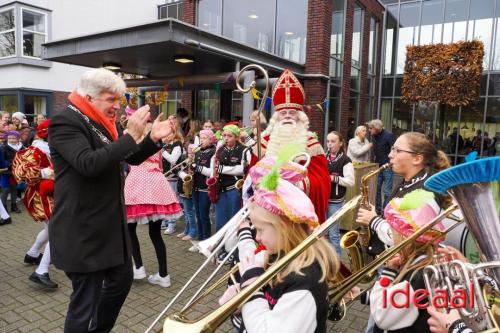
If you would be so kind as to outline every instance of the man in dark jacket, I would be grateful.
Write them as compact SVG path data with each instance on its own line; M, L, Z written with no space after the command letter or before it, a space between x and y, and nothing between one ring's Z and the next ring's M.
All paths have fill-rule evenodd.
M384 164L389 163L389 157L388 157L395 140L393 134L384 129L382 121L378 119L371 120L368 125L372 137L374 162L378 163L380 167ZM393 171L389 168L379 173L377 184L376 205L375 205L377 213L381 213L387 204L392 192L393 184ZM382 202L382 190L384 195L384 199Z
M68 107L52 117L49 133L49 140L55 175L54 207L49 230L52 261L55 266L64 271L71 280L73 288L65 324L65 333L96 332L109 332L113 327L122 305L131 287L133 274L130 256L130 241L126 226L126 218L123 191L124 180L121 171L121 162L125 161L131 164L138 164L160 149L161 140L172 132L171 122L158 119L154 121L151 132L143 136L144 129L149 117L149 106L142 107L128 119L128 133L119 138L115 124L115 116L120 107L120 98L125 90L125 81L106 69L93 69L83 74L76 91L70 94Z

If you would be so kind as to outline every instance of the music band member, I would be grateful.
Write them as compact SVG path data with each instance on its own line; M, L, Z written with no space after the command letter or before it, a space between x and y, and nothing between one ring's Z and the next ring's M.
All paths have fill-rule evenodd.
M287 144L293 144L299 147L298 151L308 153L311 157L311 161L307 169L307 176L301 183L297 184L309 197L313 203L321 224L325 220L330 194L330 184L324 179L330 179L324 150L314 134L308 131L309 125L309 120L303 109L305 94L301 84L290 70L284 70L274 87L272 93L272 101L276 111L271 118L268 126L261 140L261 152L263 156L275 156ZM256 164L258 159L258 152L257 145L254 145L250 167ZM304 159L299 162L304 163Z
M267 284L260 289L251 299L242 306L241 316L233 316L233 322L241 332L319 332L326 332L328 283L335 275L338 268L338 261L335 252L325 238L321 238L292 261ZM260 172L252 175L256 186L255 194L249 205L251 221L256 232L256 240L267 252L263 257L259 254L253 255L256 247L248 222L243 222L238 233L238 244L241 278L240 283L230 287L220 300L222 304L233 297L238 289L247 287L259 277L270 266L293 249L297 248L308 236L308 230L318 226L318 218L311 200L295 185L276 175L279 172L277 168L263 177ZM290 179L304 178L304 174L300 172L292 175L293 171L287 170ZM268 162L277 162L272 159ZM249 171L253 173L255 168Z
M17 153L12 165L12 173L18 182L26 182L27 186L23 202L28 212L34 221L43 223L44 227L38 234L34 243L25 255L24 262L30 264L38 264L38 266L28 279L47 288L57 288L58 284L51 280L48 271L50 263L50 250L48 228L48 222L51 216L53 207L54 173L50 157L50 151L47 139L50 120L45 120L36 127L36 135L37 137L27 149L22 150ZM44 246L43 254L40 252Z
M195 153L194 163L192 167L194 170L194 178L193 182L194 186L193 198L196 215L198 230L198 238L200 241L209 238L211 235L210 212L210 200L208 196L207 184L206 183L207 177L210 177L212 171L210 167L211 160L216 151L215 142L216 140L215 135L211 129L205 129L200 131L200 135L201 149ZM197 248L193 247L193 251Z
M125 82L111 71L102 68L87 70L82 76L76 90L70 94L68 107L52 117L49 132L50 150L55 173L54 206L49 224L49 234L52 263L58 268L64 271L71 280L73 288L66 317L64 333L81 333L90 331L103 332L111 331L131 287L133 276L129 237L126 223L123 185L122 160L136 166L161 149L161 140L172 132L171 121L161 121L159 117L154 121L150 133L141 140L145 126L150 116L148 105L138 109L128 120L127 127L128 133L119 138L115 122L116 113L120 108L120 100L125 91Z

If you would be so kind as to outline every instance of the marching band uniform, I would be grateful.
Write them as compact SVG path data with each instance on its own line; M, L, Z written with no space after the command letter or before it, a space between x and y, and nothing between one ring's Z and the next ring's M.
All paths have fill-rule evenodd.
M409 295L413 295L415 290L425 289L422 270L430 261L429 256L422 251L414 254L417 256L411 262L406 263L406 267L414 267L408 270L401 269L401 273L394 269L386 268L382 271L381 276L374 286L369 296L370 302L370 310L375 322L374 332L396 332L400 333L409 332L431 332L427 323L429 316L426 309L420 309L410 300L407 307L396 307L391 301L393 292L397 290L404 290L409 282ZM387 223L393 232L405 238L410 236L438 215L437 204L432 193L423 190L419 190L408 194L401 198L395 198L391 200L384 210ZM431 229L419 237L412 246L418 248L422 244L438 244L443 238L434 239L437 235L436 230ZM405 296L401 294L395 294L394 301L399 305L403 303ZM438 223L434 228L443 231L445 228L442 223ZM398 283L393 283L398 275L402 275ZM423 202L417 207L412 207L417 202ZM408 255L403 255L403 259L407 260Z
M242 332L277 332L275 331L310 333L326 332L326 325L328 306L327 298L328 290L327 280L335 274L337 262L335 252L325 239L322 239L312 246L310 255L315 258L312 263L304 267L298 267L300 274L295 270L285 273L279 279L275 278L260 290L247 302L242 306L241 315L235 314L233 318L233 324ZM270 214L279 216L279 221L271 222L273 226L280 224L284 230L275 229L278 234L286 234L288 228L297 226L305 229L301 237L307 237L306 228L318 226L318 219L311 201L300 189L284 178L278 177L277 186L261 183L262 176L270 172L263 167L251 168L252 180L256 182L256 190L250 207L252 215L252 210L263 209L254 213L260 215L263 210ZM284 249L276 248L277 253L269 253L263 265L258 253L255 257L255 264L245 264L247 255L255 250L256 246L250 228L244 227L238 231L238 246L240 261L241 280L239 285L244 288L266 271L263 266L271 265L278 255L285 255ZM275 170L271 171L283 175L294 183L304 177L304 170L299 168L293 170L288 163L285 170ZM226 292L219 302L223 303L232 297L236 288L232 286ZM326 268L319 263L318 258L319 253L327 258L331 270L325 271ZM276 159L269 157L260 161L261 166L265 164L276 164ZM283 236L286 242L290 241L287 236ZM256 223L253 215L252 220Z
M175 141L164 145L162 154L163 160L163 171L166 172L170 170L170 168L180 162L183 154L183 145L181 141ZM177 171L170 175L168 180L173 191L178 195L177 189L178 175ZM175 232L176 220L169 220L162 223L166 224L167 230L164 232L167 234L171 234ZM180 200L179 196L178 198L179 202Z
M206 180L211 175L212 171L210 167L212 157L214 156L216 149L215 145L212 144L207 147L203 147L195 153L194 163L193 167L194 171L193 186L193 199L195 210L198 229L198 237L200 241L209 238L211 234L210 213L210 201L208 195ZM211 130L202 130L199 135L208 135L213 143L215 140L215 136Z
M211 161L210 167L217 179L217 184L218 200L215 205L216 221L216 231L221 228L240 210L241 204L239 191L235 187L236 182L243 178L245 163L243 156L246 146L237 141L233 147L229 148L225 144L218 149ZM239 128L234 125L226 125L223 131L230 130L239 139ZM217 169L215 166L217 163Z
M313 203L321 224L325 220L330 194L330 184L326 181L329 177L325 153L320 143L310 131L308 133L305 152L309 154L311 158L310 164L307 168L307 175L299 185L309 197ZM272 92L272 100L276 112L285 109L292 109L303 112L303 106L305 99L305 94L301 84L295 76L289 70L285 70L279 78ZM268 144L273 134L272 130L270 134L264 135L261 140L261 152L265 156ZM250 168L257 163L257 146L254 146L252 158L250 164ZM294 138L290 138L290 142L294 143Z
M23 200L24 204L34 221L44 223L44 229L38 234L35 242L25 256L24 263L34 264L39 263L39 265L29 279L48 288L56 288L59 286L51 280L48 273L48 268L50 264L50 248L48 234L48 221L52 214L53 205L54 175L52 164L50 158L49 144L45 141L48 135L48 127L51 120L46 120L37 126L36 133L38 138L26 149L18 151L14 159L12 165L12 173L18 183L22 181L27 182L27 186ZM42 256L41 252L41 248L46 245Z

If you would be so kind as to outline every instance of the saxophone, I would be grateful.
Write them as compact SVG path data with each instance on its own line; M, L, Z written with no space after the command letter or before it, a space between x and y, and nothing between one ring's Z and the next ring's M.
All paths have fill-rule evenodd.
M391 167L391 163L386 163L377 169L370 172L363 176L361 180L361 201L360 206L366 209L370 209L369 194L369 185L368 183L370 179L387 169ZM370 230L369 226L363 225L359 232L362 246L366 248L369 244L371 236Z
M214 166L213 173L212 177L207 178L206 183L208 187L208 195L210 200L213 204L217 203L218 199L218 186L217 186L219 174L218 176L218 172L220 162L219 160L222 146L215 152L214 157Z
M183 193L186 198L190 198L192 196L193 186L193 173L194 173L191 166L193 163L196 149L195 148L190 155L187 160L187 175L182 179L183 183L182 189Z

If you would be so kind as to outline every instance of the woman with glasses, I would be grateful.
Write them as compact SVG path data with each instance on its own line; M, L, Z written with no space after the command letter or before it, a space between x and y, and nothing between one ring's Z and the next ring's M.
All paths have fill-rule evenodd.
M435 173L450 166L449 160L444 152L436 149L435 145L423 134L415 132L409 132L400 136L391 148L389 157L393 172L403 177L402 182L395 187L388 201L394 198L401 198L406 194L418 189L422 189L425 180ZM388 224L383 216L377 216L375 209L372 205L369 209L360 208L358 214L356 222L369 226L372 231L376 232L379 238L385 245L392 246L393 242L392 233ZM438 206L443 207L447 206L452 199L448 197L435 196Z
M450 166L447 156L443 151L437 150L434 144L423 134L415 132L409 132L402 135L398 138L390 149L389 158L393 172L403 177L403 179L393 190L388 202L395 198L402 198L407 194L419 189L423 189L424 182L433 174ZM361 224L368 225L372 231L375 233L385 246L394 246L394 236L390 225L384 216L377 215L374 205L370 205L370 209L365 209L360 207L356 222ZM451 202L451 198L436 195L433 203L428 204L436 210L436 215L442 207L448 206ZM374 318L371 314L365 332L373 332L377 329ZM371 243L368 249L371 254L376 254L384 249L375 249L370 247L375 243ZM370 293L366 293L362 301L365 302L370 298Z

